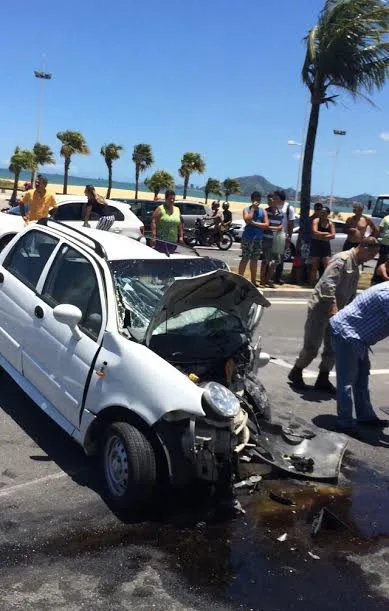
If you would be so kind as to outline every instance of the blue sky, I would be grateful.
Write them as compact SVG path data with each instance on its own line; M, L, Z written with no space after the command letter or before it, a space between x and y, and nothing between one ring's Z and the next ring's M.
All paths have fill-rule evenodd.
M33 76L33 70L41 67L42 53L46 54L46 69L55 76L46 86L41 141L52 147L62 169L56 132L68 129L80 130L85 136L92 153L89 157L74 157L72 175L106 177L105 164L99 153L102 144L112 141L125 146L123 157L114 167L114 179L134 181L134 172L130 160L133 145L140 142L151 143L155 157L155 169L164 169L176 175L182 153L186 151L201 151L207 163L206 178L260 174L277 184L294 187L297 179L299 148L286 145L289 138L301 141L308 96L301 82L300 74L304 53L303 36L316 19L325 0L280 0L270 3L263 0L199 0L190 3L179 0L111 0L69 0L65 3L46 0L18 0L2 12L3 94L0 100L0 166L4 167L15 145L30 148L35 140L37 116L38 82ZM375 194L389 190L389 85L373 98L378 108L343 97L336 107L322 110L316 150L313 178L313 193L329 193L335 144L332 128L347 129L347 136L342 139L335 190L338 195L350 196L366 191ZM203 184L204 178L193 176L194 184Z

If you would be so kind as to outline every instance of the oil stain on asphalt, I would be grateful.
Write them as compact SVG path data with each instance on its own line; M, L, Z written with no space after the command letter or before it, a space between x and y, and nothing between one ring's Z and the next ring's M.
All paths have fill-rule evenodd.
M42 541L2 547L0 565L4 577L6 570L39 568L45 566L69 566L98 582L98 596L112 609L128 608L119 603L115 606L112 597L123 582L132 583L132 600L143 601L144 607L132 603L132 608L151 608L150 591L158 592L158 579L162 579L159 608L171 608L172 602L162 596L171 587L175 591L174 600L181 599L182 608L205 609L211 602L214 609L292 610L297 609L335 610L344 605L367 611L387 608L389 600L384 596L385 564L389 578L389 481L346 456L342 476L344 484L337 486L308 483L294 480L274 478L274 471L265 476L254 492L246 489L239 490L239 498L246 513L236 518L224 514L216 504L212 506L199 496L189 496L169 505L162 516L151 516L147 522L110 521L93 527L78 527ZM364 560L375 557L379 558L379 572L375 571L374 564ZM172 574L184 579L183 584L172 586ZM184 590L195 596L195 602L185 598ZM91 608L100 608L98 602L91 599ZM142 581L136 579L142 573Z

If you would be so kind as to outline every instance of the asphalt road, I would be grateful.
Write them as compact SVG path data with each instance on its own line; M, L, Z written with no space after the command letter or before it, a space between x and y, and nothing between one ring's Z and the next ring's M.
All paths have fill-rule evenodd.
M137 521L129 516L115 516L100 497L97 461L85 458L80 449L28 399L5 374L0 373L0 567L2 578L0 609L5 611L24 610L75 610L170 609L254 609L259 611L334 610L343 607L366 611L388 608L389 588L389 470L387 458L389 436L369 434L365 443L351 439L338 486L308 485L283 479L275 471L268 474L254 495L242 494L241 500L247 514L238 518L221 517L214 506L195 494L165 498L153 513ZM263 347L275 358L263 371L263 380L269 392L273 408L281 413L292 412L326 428L332 428L335 411L335 401L309 391L300 396L289 388L286 377L298 349L305 315L305 304L294 301L290 303L274 303L263 318ZM313 512L323 506L330 507L347 525L338 529L324 529L314 541L310 535ZM388 405L388 373L376 373L371 379L375 405ZM387 369L388 341L378 346L373 355L374 372ZM294 507L269 500L269 491L281 491L294 500ZM318 366L315 361L310 369L313 377ZM282 542L276 539L285 532L288 538Z

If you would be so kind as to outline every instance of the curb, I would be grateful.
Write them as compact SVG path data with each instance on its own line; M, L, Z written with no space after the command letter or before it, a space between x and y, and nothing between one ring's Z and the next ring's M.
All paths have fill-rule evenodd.
M312 294L312 289L288 289L290 288L282 289L283 288L270 289L264 288L266 289L260 289L263 295L270 300L273 299L297 299L309 300ZM361 293L366 289L358 289L357 294Z

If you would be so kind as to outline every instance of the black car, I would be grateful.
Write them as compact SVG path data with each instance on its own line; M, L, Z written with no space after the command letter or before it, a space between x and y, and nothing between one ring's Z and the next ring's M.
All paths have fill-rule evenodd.
M131 211L142 220L145 228L145 233L150 232L150 228L152 215L155 209L163 203L163 200L159 200L115 198L116 201L127 203L131 206ZM181 215L185 228L189 228L194 227L196 220L210 214L210 208L201 202L194 202L183 200L176 200L175 205L180 208Z

